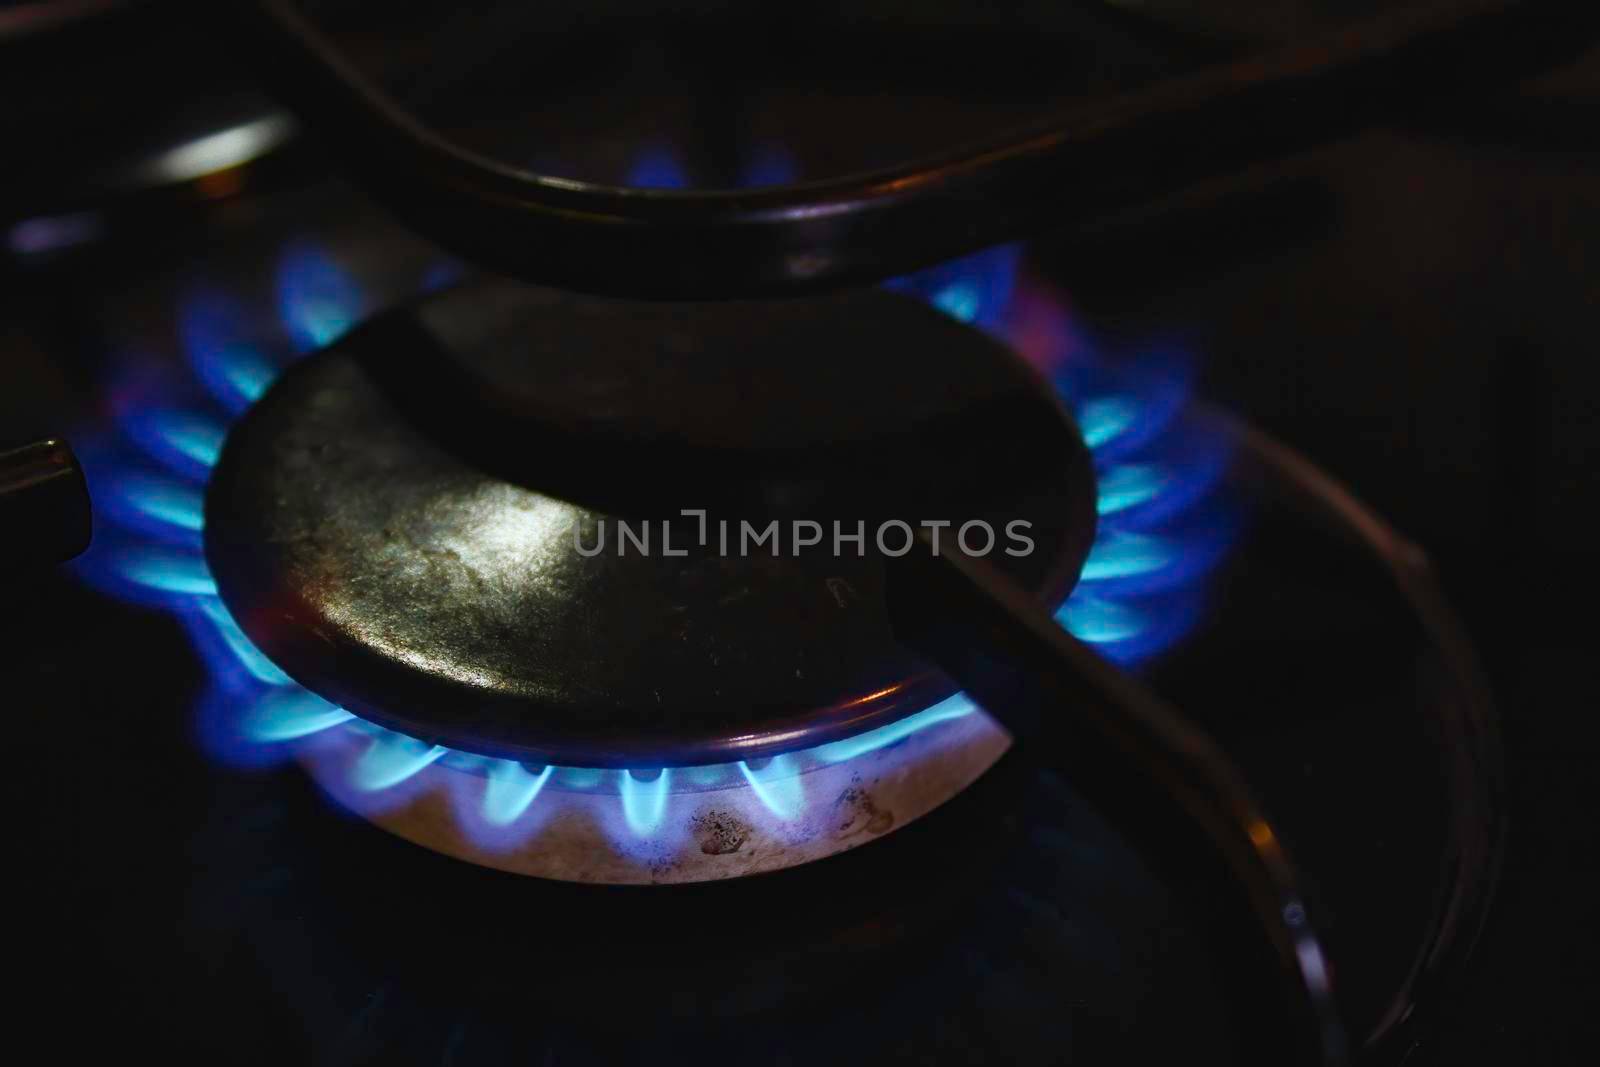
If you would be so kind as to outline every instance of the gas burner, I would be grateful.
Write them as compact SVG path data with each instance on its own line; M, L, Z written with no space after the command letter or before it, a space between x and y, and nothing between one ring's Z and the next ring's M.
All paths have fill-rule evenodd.
M477 282L386 313L351 333L363 290L327 251L299 242L278 256L279 321L269 329L215 290L186 291L176 312L195 381L133 372L119 389L122 439L86 453L109 522L82 569L100 585L172 608L188 622L215 675L202 711L213 750L230 763L296 758L340 804L421 845L487 866L562 880L623 883L713 880L800 864L870 841L925 814L965 788L1007 751L1009 735L956 687L893 641L882 608L880 556L761 552L742 559L577 553L602 522L657 520L664 496L762 527L774 517L895 516L918 501L949 515L1032 516L1039 552L1010 561L1013 573L1059 606L1059 621L1114 661L1131 667L1173 643L1199 620L1203 581L1233 534L1232 510L1210 493L1227 468L1225 438L1188 412L1187 361L1161 350L1122 360L1102 357L1042 288L1015 285L1016 252L1005 248L868 291L797 304L635 305ZM643 380L603 371L649 342L673 345L675 375ZM542 346L590 345L583 378L564 380ZM731 419L744 387L779 399L768 419ZM654 441L658 460L638 469L638 440ZM949 403L988 397L964 423ZM431 289L448 269L429 264L415 283ZM703 382L740 387L706 398ZM328 347L278 373L319 342Z
M452 13L448 26L372 25L348 6L260 0L169 18L133 4L51 40L0 32L19 101L20 176L0 208L0 264L23 297L0 339L6 431L31 446L0 450L0 500L32 561L78 551L92 503L95 537L77 572L130 607L45 576L22 583L27 625L6 673L43 695L18 750L69 756L15 761L22 794L60 797L18 824L59 920L29 973L139 960L134 1031L228 1061L244 1039L271 1061L618 1062L736 1048L795 1062L1082 1062L1385 1063L1405 1060L1475 944L1503 852L1501 754L1483 679L1422 554L1322 472L1253 426L1280 427L1445 549L1505 662L1534 603L1483 562L1565 550L1531 481L1564 485L1552 397L1591 395L1574 342L1586 329L1570 242L1525 226L1506 257L1504 201L1589 217L1570 165L1522 167L1534 141L1571 146L1590 102L1554 69L1594 41L1600 8L1516 0L1404 5L1369 17L1310 19L1267 49L1189 29L1174 5L1074 5L1019 25L942 6L910 17L577 11ZM1031 553L975 552L954 531L1024 523ZM1252 422L1195 400L1189 352L1216 353L1208 389ZM79 906L107 867L147 872ZM94 430L60 436L94 398ZM1488 152L1508 123L1539 130ZM1506 480L1485 497L1485 456ZM128 809L138 832L105 832Z

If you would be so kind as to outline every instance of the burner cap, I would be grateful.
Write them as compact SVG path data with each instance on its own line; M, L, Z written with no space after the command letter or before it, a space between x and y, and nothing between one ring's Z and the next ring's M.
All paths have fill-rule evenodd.
M637 304L498 283L461 288L375 319L288 372L230 433L206 501L206 552L223 597L247 634L299 683L361 716L425 740L531 763L632 768L747 759L842 738L916 711L954 692L954 685L891 638L876 533L893 552L906 542L902 523L985 521L997 536L989 558L1045 598L1068 593L1094 534L1094 490L1087 449L1048 386L1004 346L908 297L875 289L792 302ZM1007 524L1022 519L1031 553L1010 557ZM865 532L864 555L852 541L832 542L835 521L842 533ZM777 522L776 542L752 543Z

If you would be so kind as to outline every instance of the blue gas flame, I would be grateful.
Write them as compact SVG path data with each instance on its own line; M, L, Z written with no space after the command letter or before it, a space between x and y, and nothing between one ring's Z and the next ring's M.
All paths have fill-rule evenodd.
M688 173L679 155L669 145L657 144L648 147L637 155L624 180L625 185L637 188L682 189L690 184Z
M250 641L219 597L203 556L204 488L232 419L258 399L299 352L328 342L348 328L367 306L361 285L327 250L297 241L278 259L276 319L264 323L232 295L205 286L181 292L175 316L190 378L173 380L157 368L118 386L114 426L81 449L97 507L94 547L76 565L84 579L116 596L169 610L185 623L213 681L199 708L200 737L207 750L229 765L252 766L274 763L321 739L339 737L366 746L349 767L346 793L396 797L442 766L484 783L457 805L465 828L484 847L505 847L528 839L566 797L587 796L615 805L608 829L622 854L671 832L673 797L708 789L743 789L776 823L791 825L809 812L805 772L890 750L916 736L931 743L979 709L964 693L858 736L766 759L693 767L612 770L525 765L428 744L361 719L297 685ZM1076 589L1056 615L1062 626L1116 663L1134 667L1179 640L1203 618L1205 577L1226 553L1236 521L1215 489L1229 458L1221 441L1190 417L1190 362L1164 349L1112 360L1087 343L1057 302L1018 290L1018 250L1007 246L889 283L1006 340L1051 374L1082 428L1098 474L1099 531ZM681 185L681 167L648 157L634 171L635 184ZM1015 311L1031 301L1031 319Z
M803 782L796 757L784 754L764 761L740 762L740 770L757 799L773 816L783 821L794 820L804 810L805 798Z
M962 322L992 331L996 329L1011 297L1020 258L1020 247L1015 245L1002 245L886 283L886 287L921 297L940 310Z
M303 240L294 242L283 250L276 268L276 286L279 317L297 351L308 352L332 343L360 319L366 310L362 291L352 276L315 243Z
M647 838L661 827L666 817L670 788L671 768L661 768L643 772L622 770L615 773L626 824L635 835Z
M516 822L535 800L555 769L547 765L535 774L516 762L507 760L496 760L489 770L483 805L483 817L495 826L509 826Z
M799 179L799 165L792 153L781 141L764 141L752 146L743 159L739 184L749 188L791 184Z

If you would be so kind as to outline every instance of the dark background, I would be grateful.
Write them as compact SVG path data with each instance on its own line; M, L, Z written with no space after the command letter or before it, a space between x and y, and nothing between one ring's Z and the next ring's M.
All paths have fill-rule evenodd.
M1590 708L1593 562L1600 418L1593 335L1600 318L1600 173L1595 159L1415 133L1382 132L1339 147L1278 180L1281 215L1263 224L1259 192L1111 237L1075 269L1066 243L1054 251L1068 286L1088 313L1115 328L1148 315L1202 333L1213 388L1335 472L1432 554L1487 663L1501 715L1512 791L1513 828L1501 892L1482 950L1459 1004L1419 1063L1581 1063L1592 1049L1582 1037L1600 996L1593 973L1597 861L1587 828L1595 812L1591 773L1600 745Z
M1583 1034L1600 1002L1594 975L1596 944L1593 768L1600 755L1593 682L1594 453L1600 449L1600 373L1600 113L1592 61L1543 95L1472 113L1397 111L1392 126L1070 235L1042 236L1029 246L1034 269L1060 284L1084 319L1108 337L1183 336L1204 354L1208 391L1305 451L1431 551L1485 658L1502 714L1514 825L1499 898L1478 957L1417 1063L1580 1063L1592 1052ZM173 730L137 730L182 688L138 663L111 679L91 655L138 617L112 612L52 574L18 573L3 580L18 632L0 650L12 693L0 702L20 726L13 783L11 876L27 902L20 912L23 969L41 992L51 1032L106 1026L109 1045L126 1025L115 989L140 977L139 945L159 959L162 921L129 908L127 886L206 856L148 855L138 847L141 826L193 801L197 787L129 776L107 797L72 754L91 734L130 750L173 742ZM214 55L175 65L121 37L0 69L12 106L0 126L19 163L0 187L8 211L89 180L98 145L138 143L146 114L180 127L229 104L234 87ZM915 78L932 78L968 44L960 85L991 79L993 101L956 88L896 98L861 88L774 107L781 115L840 115L861 99L887 99L881 117L854 118L869 132L893 125L905 143L846 133L831 166L909 150L973 124L1072 65L1070 93L1136 83L1201 60L1209 48L1098 21L1075 66L1033 41L1018 47L1036 63L1010 62L1002 31L916 52ZM94 376L53 345L72 346L72 333L34 328L70 277L54 274L48 290L12 277L0 293L0 438L47 430L82 402ZM616 120L608 141L626 143L629 85L600 77L587 102ZM108 960L81 919L85 911L111 914L135 930ZM170 258L188 222L167 221L139 232L152 258ZM110 808L102 839L63 840L87 805ZM374 46L365 53L379 69L408 69L406 47ZM587 111L542 107L543 121L583 125ZM695 111L661 94L662 112L693 128ZM895 82L884 55L865 48L860 64ZM177 630L153 638L174 657L184 654ZM488 144L501 139L506 118L479 131Z

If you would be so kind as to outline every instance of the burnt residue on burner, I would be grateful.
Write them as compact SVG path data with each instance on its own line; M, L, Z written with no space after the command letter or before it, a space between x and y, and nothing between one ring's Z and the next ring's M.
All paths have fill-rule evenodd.
M692 820L691 827L699 842L701 852L707 855L726 855L739 851L749 839L752 829L749 824L731 812L723 810L713 810L699 814Z
M836 826L835 837L841 839L858 835L877 836L887 832L896 824L893 811L879 808L869 790L861 784L860 776L856 776L849 787L842 791L836 799L832 808Z

